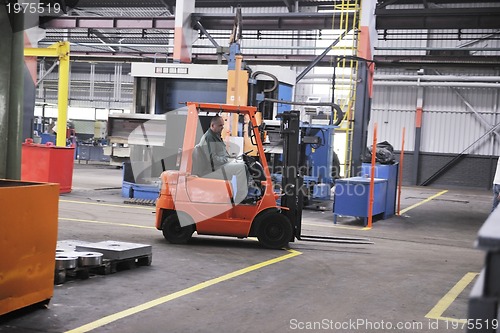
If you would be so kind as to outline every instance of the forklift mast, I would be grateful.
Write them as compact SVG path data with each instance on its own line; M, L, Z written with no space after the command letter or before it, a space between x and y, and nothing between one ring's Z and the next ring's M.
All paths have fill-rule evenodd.
M365 244L374 244L369 239L363 238L322 236L310 235L303 235L301 229L304 188L303 181L304 177L306 144L302 139L305 134L300 127L300 111L291 111L282 113L276 116L280 119L280 134L283 141L283 164L282 185L284 194L281 198L281 206L285 208L281 213L287 216L292 224L293 230L292 242L295 238L302 241L330 243Z
M303 202L303 195L302 191L303 183L303 178L302 169L299 162L303 153L304 147L300 143L300 111L289 111L276 115L281 120L280 131L281 138L283 139L283 160L282 189L284 193L281 199L281 206L286 207L284 214L290 219L294 231L293 236L300 239Z

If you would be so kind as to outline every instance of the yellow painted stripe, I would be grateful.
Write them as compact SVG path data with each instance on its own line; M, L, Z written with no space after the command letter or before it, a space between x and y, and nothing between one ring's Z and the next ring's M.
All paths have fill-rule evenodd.
M463 278L454 286L450 289L446 295L429 311L425 317L431 319L440 319L447 320L440 316L444 315L443 314L449 307L453 302L459 295L472 281L479 273L468 272L470 273L465 274Z
M132 224L120 223L104 221L91 220L81 219L69 218L65 218L59 217L59 220L64 221L69 221L87 223L103 224L119 226L132 227L137 228L156 229L155 227L147 226Z
M437 197L442 195L448 192L448 190L444 190L422 201L404 209L400 211L400 215L401 215L412 209L413 209L419 206L436 198Z
M465 319L460 319L445 317L440 317L438 318L434 318L434 319L446 321L452 322L456 322L462 324L466 324L467 322L467 320ZM431 319L433 319L432 317Z
M149 309L165 303L201 290L214 285L265 267L291 258L303 253L289 249L288 254L272 259L244 268L233 272L201 283L185 289L159 298L142 304L117 313L110 315L98 320L66 332L67 333L84 333L121 319Z
M137 205L128 205L108 204L104 203L88 202L83 201L67 200L61 199L59 200L60 202L73 203L79 204L94 205L112 207L126 208L137 209L143 209L153 211L156 209L153 207L148 207Z

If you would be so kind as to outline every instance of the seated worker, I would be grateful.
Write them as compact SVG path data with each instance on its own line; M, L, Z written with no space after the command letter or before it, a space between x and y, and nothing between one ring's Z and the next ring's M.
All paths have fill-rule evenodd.
M236 193L234 199L235 205L241 202L247 197L248 191L248 185L252 179L245 164L233 158L230 158L230 156L226 149L226 145L222 139L221 134L224 127L224 119L218 115L212 118L210 124L210 128L205 132L200 141L199 146L201 146L209 158L212 172L208 177L219 179L223 179L231 181L232 177L236 176Z

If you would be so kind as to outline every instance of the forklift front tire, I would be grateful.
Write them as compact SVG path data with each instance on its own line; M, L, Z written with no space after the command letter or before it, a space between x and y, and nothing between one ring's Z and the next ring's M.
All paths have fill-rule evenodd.
M183 244L188 242L191 238L194 231L194 227L193 224L188 225L183 227L181 227L178 216L176 213L169 215L165 218L162 226L162 230L164 238L169 242L173 244Z
M286 247L291 239L293 231L291 223L289 219L285 216L277 212L275 213L266 214L260 222L257 233L257 237L260 243L264 246L268 248L276 249L280 249Z

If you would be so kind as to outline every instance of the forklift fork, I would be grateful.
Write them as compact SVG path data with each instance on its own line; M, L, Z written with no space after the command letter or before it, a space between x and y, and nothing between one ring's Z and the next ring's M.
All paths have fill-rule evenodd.
M301 141L303 136L300 130L300 113L296 110L279 114L277 118L281 119L281 124L280 133L283 140L283 153L284 151L282 184L284 189L291 188L294 190L285 192L281 199L281 205L289 209L284 213L290 220L294 228L294 236L297 240L315 242L353 244L375 244L368 239L364 238L341 237L321 236L301 235L303 200L303 177L302 173L305 153L305 143Z
M353 244L373 244L375 243L366 238L341 237L320 236L300 235L301 236L296 236L297 239L301 241L317 242L330 243Z

